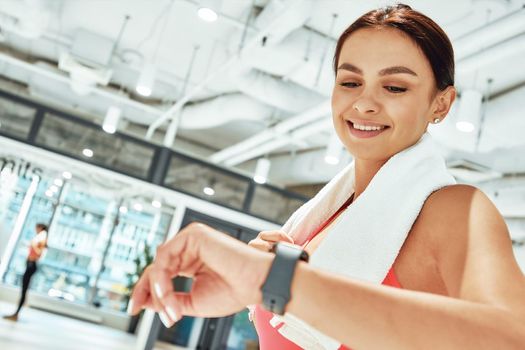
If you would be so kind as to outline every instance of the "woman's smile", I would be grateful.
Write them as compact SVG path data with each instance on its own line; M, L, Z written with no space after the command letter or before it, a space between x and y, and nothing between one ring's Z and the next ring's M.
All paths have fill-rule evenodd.
M348 127L352 135L358 138L371 138L379 135L388 130L391 127L384 125L367 123L350 121L346 121Z

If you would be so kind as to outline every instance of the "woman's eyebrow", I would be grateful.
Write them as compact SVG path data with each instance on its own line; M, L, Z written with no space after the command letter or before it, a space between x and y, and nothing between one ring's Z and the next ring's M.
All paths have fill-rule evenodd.
M353 72L357 74L362 75L362 70L355 66L349 63L342 63L338 68L338 70L343 69L343 70L347 70Z
M415 72L408 68L403 66L395 66L386 68L380 70L378 74L381 76L396 74L409 74L414 76L418 76ZM349 71L361 75L364 73L361 69L354 65L349 63L343 63L338 67L338 71L340 69Z
M403 66L392 66L394 67L390 67L380 70L379 73L380 76L395 74L409 74L417 77L418 76L415 72L408 68Z

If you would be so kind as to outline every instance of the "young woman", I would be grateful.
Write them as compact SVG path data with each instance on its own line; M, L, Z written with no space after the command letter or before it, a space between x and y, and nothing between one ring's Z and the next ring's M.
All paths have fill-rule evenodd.
M452 348L471 349L520 348L525 342L525 278L514 260L509 234L503 219L489 199L474 187L442 183L424 194L424 202L415 214L382 284L388 287L336 276L339 272L343 275L348 266L330 269L336 275L328 275L301 263L292 284L292 300L286 310L342 343L340 349L400 348ZM296 232L287 225L283 231L263 232L249 245L268 252L275 242L286 241L300 245L313 257L326 253L329 241L344 221L344 215L369 199L386 167L392 174L391 187L399 186L392 164L404 165L399 160L420 146L429 123L439 123L445 118L455 98L453 49L445 33L429 18L405 5L396 5L369 12L358 19L342 34L337 44L334 62L336 77L332 97L333 122L339 138L354 158L353 185L343 205L332 209L326 218L308 232ZM213 230L201 225L192 225L161 248L154 263L135 288L131 311L135 312L142 307L150 307L160 312L165 323L171 324L183 314L210 316L230 313L241 305L261 303L260 288L268 271L268 254L250 252L224 238L210 235ZM294 339L284 336L272 322L273 315L257 306L255 313L255 325L259 333L261 349L301 349ZM168 280L175 275L197 276L191 295L173 293ZM384 198L402 207L414 194L408 186L403 196ZM416 164L412 169L423 175L413 179L414 184L433 174L431 170L419 169ZM369 220L380 220L390 213L375 212L372 201ZM313 201L308 214L327 209ZM345 258L344 254L334 249L332 259ZM229 261L218 256L228 253ZM352 235L352 227L348 227L348 236Z
M16 321L25 301L27 292L29 288L31 280L37 269L37 262L41 257L47 246L47 225L38 222L35 227L36 236L30 241L30 245L26 265L26 269L23 276L21 294L18 306L16 310L12 315L4 316L4 318L12 321Z

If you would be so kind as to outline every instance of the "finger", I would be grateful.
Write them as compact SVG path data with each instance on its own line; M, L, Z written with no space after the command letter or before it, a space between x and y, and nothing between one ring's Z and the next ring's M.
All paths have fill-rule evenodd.
M129 304L128 305L128 313L132 315L136 314L144 308L151 303L150 296L150 286L149 281L150 267L147 267L144 271L141 277L135 285L133 289Z
M267 241L276 242L284 241L292 244L294 243L293 239L289 235L282 231L264 231L259 234L260 238Z
M166 294L173 292L173 286L171 281L171 277L167 271L159 268L155 266L151 271L150 276L150 289L153 295L152 298L155 311L163 311L164 307L163 299Z
M164 269L154 269L152 272L150 277L153 282L153 289L155 296L160 308L159 312L159 316L166 327L170 327L181 318L181 312L179 307L178 307L174 297L174 291L171 272Z
M250 240L249 246L250 246L257 249L261 251L268 252L270 251L274 243L261 240L262 239L255 239L251 241Z

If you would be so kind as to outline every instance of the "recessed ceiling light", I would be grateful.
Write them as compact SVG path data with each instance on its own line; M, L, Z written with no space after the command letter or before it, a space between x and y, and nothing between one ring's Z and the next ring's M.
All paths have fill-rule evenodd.
M213 196L215 194L215 190L213 188L206 186L203 190L204 193L209 196Z
M90 158L93 156L93 151L91 149L85 148L84 150L83 148L82 154L87 157Z
M199 17L203 20L209 22L213 22L217 20L218 19L218 15L217 14L214 10L208 7L200 7L197 12Z

